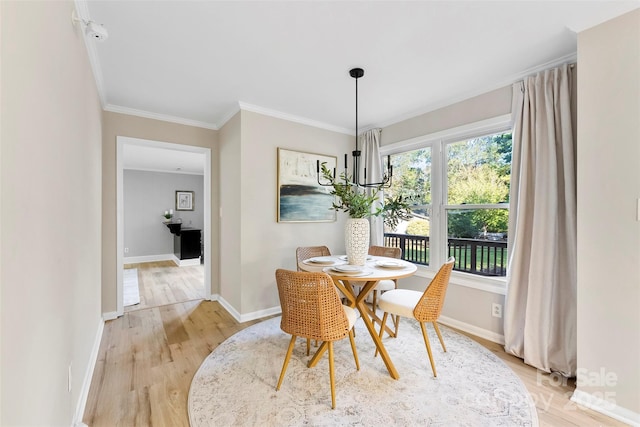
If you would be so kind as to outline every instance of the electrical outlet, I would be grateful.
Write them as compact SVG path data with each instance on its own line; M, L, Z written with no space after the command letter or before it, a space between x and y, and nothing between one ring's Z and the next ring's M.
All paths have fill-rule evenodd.
M68 392L71 392L72 390L72 364L69 364L68 369Z
M492 315L493 317L502 318L502 306L501 304L493 303L492 306Z
M129 251L129 248L124 248L124 252L126 255Z

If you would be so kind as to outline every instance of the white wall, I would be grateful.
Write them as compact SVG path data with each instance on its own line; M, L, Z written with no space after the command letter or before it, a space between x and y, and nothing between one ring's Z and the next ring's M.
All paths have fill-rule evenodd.
M640 226L637 200L640 195L640 9L578 34L578 206L578 334L577 338L578 360L578 387L574 397L586 404L593 398L595 408L640 424Z
M72 26L71 15L74 3L68 1L42 2L4 2L0 3L2 36L1 95L2 122L1 133L1 254L0 262L1 308L1 425L58 426L72 425L82 390L87 391L91 365L102 324L100 313L101 245L101 109L81 30ZM69 365L72 369L71 393L67 386Z

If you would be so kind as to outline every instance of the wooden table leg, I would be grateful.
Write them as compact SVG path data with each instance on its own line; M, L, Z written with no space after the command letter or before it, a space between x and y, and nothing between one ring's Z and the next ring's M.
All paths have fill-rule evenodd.
M346 297L349 301L349 307L354 308L356 305L356 297L354 293L353 288L348 282L343 283L339 280L332 278L336 286ZM307 365L310 368L314 367L318 362L328 347L328 343L323 342Z
M399 379L399 375L388 354L375 328L368 311L365 301L367 296L373 289L377 285L378 281L367 281L356 298L356 305L376 347L381 355L387 369L391 377L395 379Z
M344 283L336 279L333 279L336 285L345 295L349 300L351 307L356 307L360 313L362 318L373 341L381 356L390 375L394 379L399 379L399 375L388 354L381 340L376 331L365 303L366 296L371 292L376 285L378 281L367 281L362 288L359 294L355 296L353 288L349 282L345 280ZM315 366L328 347L328 343L324 342L318 349L312 358L308 363L308 367L311 368Z
M365 304L364 305L364 306L367 311L367 312L371 318L374 325L377 324L382 325L382 319L379 318L375 312L375 308L369 308L369 306ZM385 330L388 334L390 336L395 338L395 334L386 323L385 325Z
M323 342L318 349L312 358L308 363L308 368L310 368L314 367L327 349L328 348L328 344L327 342Z

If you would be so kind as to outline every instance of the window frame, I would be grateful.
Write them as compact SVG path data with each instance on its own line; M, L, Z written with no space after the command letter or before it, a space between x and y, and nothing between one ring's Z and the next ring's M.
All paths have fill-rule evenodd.
M431 168L431 219L438 225L430 229L429 240L435 244L430 247L430 258L428 266L418 265L417 275L429 278L433 277L439 268L447 259L447 232L446 215L447 209L460 209L460 205L447 205L447 189L448 183L446 165L446 148L447 144L507 131L512 130L511 113L484 120L463 125L381 146L380 151L381 156L391 155L424 148L430 148L432 161ZM452 271L452 280L460 285L495 293L504 294L506 290L506 277L490 277L456 271ZM464 209L476 209L489 206L493 208L500 206L510 208L508 203L483 205L464 205Z

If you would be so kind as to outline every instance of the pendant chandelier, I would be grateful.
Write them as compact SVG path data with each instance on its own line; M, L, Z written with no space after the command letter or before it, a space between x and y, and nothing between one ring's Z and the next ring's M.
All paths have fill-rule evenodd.
M361 68L354 68L349 71L350 76L355 79L355 93L356 97L355 110L355 126L356 130L355 137L355 149L352 153L353 161L353 172L351 185L365 188L369 187L382 188L387 188L391 187L393 170L390 160L390 156L387 156L386 169L380 182L367 182L367 169L363 166L363 182L360 181L361 155L358 144L359 137L358 132L358 79L364 76L364 70ZM327 183L322 183L320 177L320 162L317 160L317 180L319 185L324 186L330 186L333 184ZM347 170L348 156L345 152L344 156L345 160L344 164L345 172L345 176L347 176ZM333 175L335 181L336 171L334 168Z

